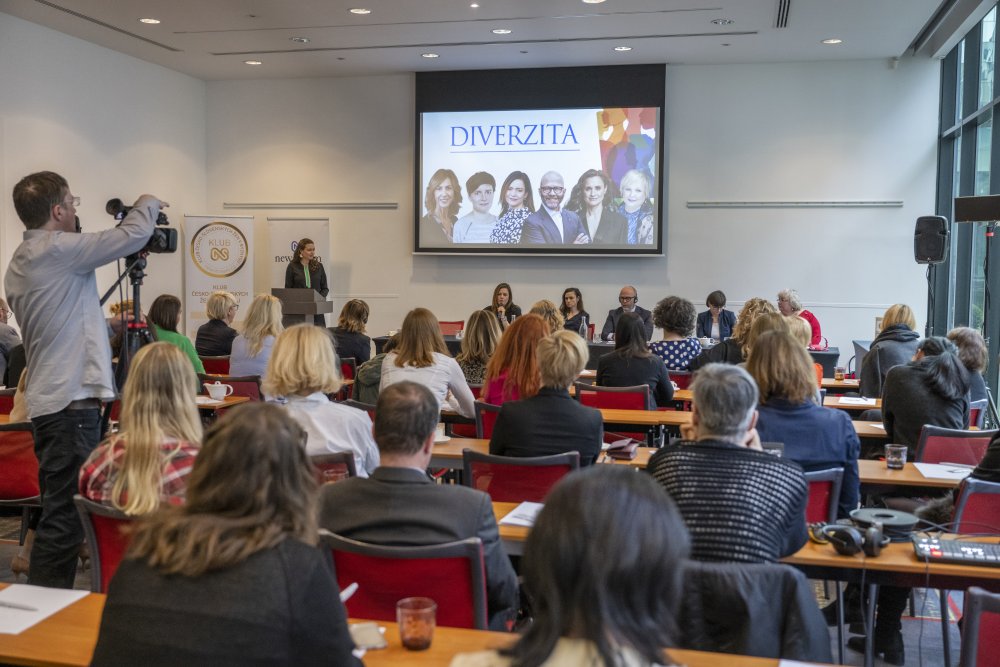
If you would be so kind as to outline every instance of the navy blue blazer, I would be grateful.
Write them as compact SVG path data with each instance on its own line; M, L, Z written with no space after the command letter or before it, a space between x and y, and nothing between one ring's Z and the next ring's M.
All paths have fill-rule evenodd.
M559 229L543 205L534 213L528 216L523 223L521 239L521 244L572 244L581 233L587 235L587 231L577 214L565 209L561 210L564 233L563 237L560 236Z
M732 336L732 332L736 322L736 315L731 311L721 309L719 316L719 325L720 341ZM707 310L699 314L697 318L696 336L699 338L711 338L712 321L711 312Z

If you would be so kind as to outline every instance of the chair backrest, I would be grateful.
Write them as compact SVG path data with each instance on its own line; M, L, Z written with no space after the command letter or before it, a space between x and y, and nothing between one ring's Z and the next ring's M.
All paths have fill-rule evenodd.
M579 468L579 452L575 451L541 457L516 457L496 456L463 449L463 484L487 493L494 502L542 502L549 491L562 477Z
M996 656L1000 654L1000 594L991 593L974 586L967 589L965 593L963 617L963 625L961 633L961 654L959 667L983 667L996 664Z
M844 472L843 466L824 470L806 472L805 477L809 485L809 491L806 510L806 523L812 523L816 522L833 523L837 520L838 505Z
M475 401L475 411L476 422L475 429L476 437L482 439L490 439L494 426L502 406L495 405L480 401Z
M930 425L923 425L916 448L915 461L930 463L958 463L975 466L983 457L990 440L999 431L993 430L987 431L975 430L951 429Z
M341 404L358 409L366 411L369 415L370 419L374 422L375 416L375 405L365 403L352 399L348 399L341 402Z
M97 593L106 593L109 584L123 558L131 539L130 528L135 519L114 508L89 500L77 494L74 501L80 515L87 541L91 548L92 567L91 572L91 591Z
M316 472L317 482L321 484L329 480L328 473L346 473L346 477L357 477L355 460L352 452L338 452L325 454L313 455L309 458Z
M693 373L689 371L679 371L671 370L669 373L670 380L677 384L678 389L687 389L691 384Z
M9 415L13 409L14 403L14 396L16 389L14 388L7 388L5 389L0 389L0 414Z
M39 465L35 454L32 424L26 422L20 423L0 425L0 504L14 505L27 503L36 504L40 495L39 482Z
M968 426L982 429L984 424L988 403L987 397L979 400L970 402L970 422Z
M454 437L471 438L479 438L477 425L474 423L453 423L449 425L450 431L450 435ZM482 388L482 384L469 384L470 391L472 392L474 398L478 399L481 395Z
M206 374L229 376L230 356L226 355L224 356L199 356L199 359L202 361Z
M953 518L953 532L960 533L991 533L1000 534L1000 483L969 477L962 482L955 503Z
M464 628L487 629L486 581L482 542L478 537L437 545L410 547L379 546L350 539L321 530L322 543L332 551L339 588L343 589L355 582L359 584L357 591L345 604L349 617L386 621L396 621L396 604L401 599L409 597L429 597L437 603L436 623L443 626Z
M574 385L576 398L580 403L589 407L613 409L623 409L646 410L650 404L650 386L642 385L626 387L608 387L589 384L577 381Z
M464 321L439 321L440 332L444 336L454 336L464 329Z
M213 383L217 381L222 384L230 384L233 388L233 396L246 396L252 401L262 401L261 380L260 376L211 376L203 374L199 374L199 393L204 394L208 394L204 387L204 382Z
M347 357L340 360L340 368L342 376L345 380L354 379L357 373L357 365L355 357Z

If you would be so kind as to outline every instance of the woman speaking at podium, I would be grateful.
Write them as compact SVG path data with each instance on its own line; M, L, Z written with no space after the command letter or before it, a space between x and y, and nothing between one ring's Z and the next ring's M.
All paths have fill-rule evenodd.
M326 273L323 266L315 256L315 244L310 238L303 238L298 242L291 261L286 269L284 288L302 288L313 289L325 298L329 292ZM324 314L315 314L314 323L319 326L326 326Z

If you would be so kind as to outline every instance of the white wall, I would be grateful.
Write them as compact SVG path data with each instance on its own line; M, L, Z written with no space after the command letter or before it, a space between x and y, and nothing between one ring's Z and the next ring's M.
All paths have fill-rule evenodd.
M85 232L106 229L115 223L103 210L106 200L117 197L129 204L142 193L153 193L172 204L166 212L176 227L185 212L199 213L205 210L206 171L204 82L0 13L0 201L0 270L2 274L24 231L11 202L10 191L20 178L35 171L53 170L66 177L74 194L82 198L79 214ZM151 256L142 300L146 308L160 292L181 293L182 252ZM117 274L112 266L98 270L98 287L110 286Z
M709 291L722 288L735 306L752 295L772 298L781 287L795 287L820 319L831 343L849 352L851 338L870 338L875 316L896 301L908 302L924 317L926 294L922 268L912 262L912 236L915 217L933 212L936 165L938 62L905 60L894 71L883 61L729 66L671 66L667 73L668 232L666 258L634 259L412 256L413 78L407 75L360 78L209 82L208 87L208 211L222 213L222 201L271 202L394 201L400 206L392 212L255 211L262 239L266 215L329 215L333 256L327 263L337 312L347 298L365 298L373 308L369 329L375 335L396 327L409 307L426 305L443 319L462 319L473 309L487 304L497 281L512 282L517 302L525 306L542 297L557 300L568 284L582 288L588 310L596 316L615 305L621 284L634 283L646 308L668 294L680 294L700 305ZM903 208L752 210L687 209L688 200L903 200ZM262 260L255 288L270 289ZM267 249L259 248L258 259L267 260Z

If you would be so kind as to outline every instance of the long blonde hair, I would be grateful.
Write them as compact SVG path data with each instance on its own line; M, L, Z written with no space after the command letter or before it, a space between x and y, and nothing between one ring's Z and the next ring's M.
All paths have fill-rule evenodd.
M177 346L162 341L144 345L134 357L123 392L121 418L121 432L109 443L112 448L121 444L125 447L121 468L112 488L112 504L123 512L134 515L146 514L159 508L164 464L181 449L179 445L166 458L161 453L161 445L166 438L174 438L194 444L201 443L202 429L195 401L196 377L189 359Z
M266 294L258 294L252 302L248 310L246 319L243 324L243 336L248 342L248 349L250 356L257 356L263 348L264 339L268 336L279 336L283 330L282 321L282 308L280 300L273 296Z
M318 392L328 394L337 392L343 384L339 361L333 347L333 341L327 330L312 324L298 324L284 331L276 339L266 370L262 388L267 394L277 396L306 396Z
M739 342L744 360L749 355L750 349L747 343L753 323L761 314L778 312L776 307L768 300L757 297L752 297L745 302L738 316L737 322L733 329L732 338Z

